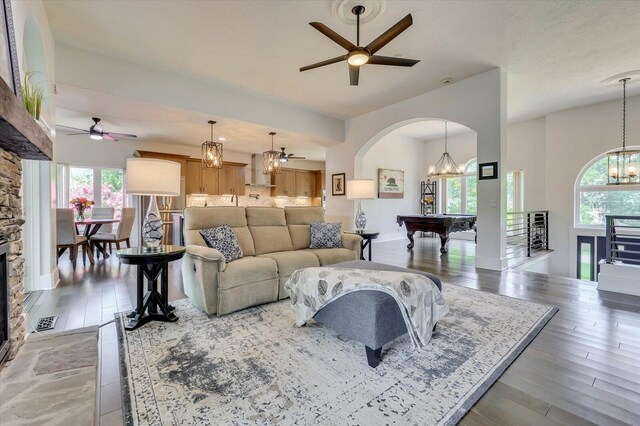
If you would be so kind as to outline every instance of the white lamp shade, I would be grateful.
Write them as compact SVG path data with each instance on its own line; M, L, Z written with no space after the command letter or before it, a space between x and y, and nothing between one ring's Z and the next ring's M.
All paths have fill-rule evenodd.
M347 181L346 186L346 193L347 199L352 200L371 199L375 199L375 193L374 180L368 179L361 179L357 180L351 180Z
M147 195L176 196L180 195L180 185L181 181L180 176L181 167L179 163L165 160L144 158L128 158L126 164L126 189L128 194L135 195Z

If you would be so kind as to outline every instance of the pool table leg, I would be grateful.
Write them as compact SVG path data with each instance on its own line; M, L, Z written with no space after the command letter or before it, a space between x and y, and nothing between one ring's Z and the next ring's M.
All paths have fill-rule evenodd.
M448 252L447 245L449 238L448 232L443 234L439 234L441 241L441 245L440 252L444 254Z
M412 249L414 246L414 235L415 231L407 231L407 236L410 242L407 246L408 249Z

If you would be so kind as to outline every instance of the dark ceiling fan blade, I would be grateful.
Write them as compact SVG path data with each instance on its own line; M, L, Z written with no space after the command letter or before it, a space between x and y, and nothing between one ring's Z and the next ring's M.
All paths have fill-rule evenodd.
M90 133L86 131L82 131L84 132L68 133L65 135L86 135Z
M102 135L103 139L111 141L117 141L119 140L112 136L112 134L107 133L103 133Z
M328 65L346 60L346 55L342 55L337 57L320 62L300 68L300 72Z
M321 23L317 22L312 22L308 24L310 25L342 47L348 51L358 50L356 46L352 43L325 25Z
M417 60L403 58L391 57L375 55L369 58L367 64L380 65L402 66L407 67L411 67L421 61Z
M366 46L366 49L373 55L379 50L391 41L409 27L413 23L411 14L409 14L394 25L373 41Z
M57 125L57 127L63 128L66 129L78 131L82 132L89 133L89 131L85 129L81 129L73 127L61 125Z
M137 138L137 135L131 134L118 133L110 132L105 132L107 133L103 133L103 137L108 136L116 137L127 138L132 139Z
M357 66L349 65L349 69L350 85L353 86L358 86L360 66Z
M306 159L306 157L294 156L290 156L287 158L292 159Z

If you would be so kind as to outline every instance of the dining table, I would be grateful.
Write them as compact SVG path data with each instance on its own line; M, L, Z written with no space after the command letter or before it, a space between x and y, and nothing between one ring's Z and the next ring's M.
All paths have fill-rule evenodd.
M77 234L80 235L79 227L84 226L83 234L87 239L87 250L89 258L91 264L94 264L94 256L92 247L90 243L90 237L97 233L103 225L118 223L119 219L112 218L96 219L89 218L85 219L77 220L74 222ZM95 246L103 255L104 259L109 257L107 250L97 245Z

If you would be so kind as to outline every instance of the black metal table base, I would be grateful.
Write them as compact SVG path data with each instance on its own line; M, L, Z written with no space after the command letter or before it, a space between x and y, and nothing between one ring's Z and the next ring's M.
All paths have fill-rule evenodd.
M125 330L133 330L151 321L174 322L179 318L172 312L175 308L168 304L168 262L161 263L147 264L138 264L137 281L137 305L136 310L127 315L129 319L125 326ZM144 280L146 277L148 284L147 292L143 297L144 289ZM158 277L160 277L160 291L158 291Z

